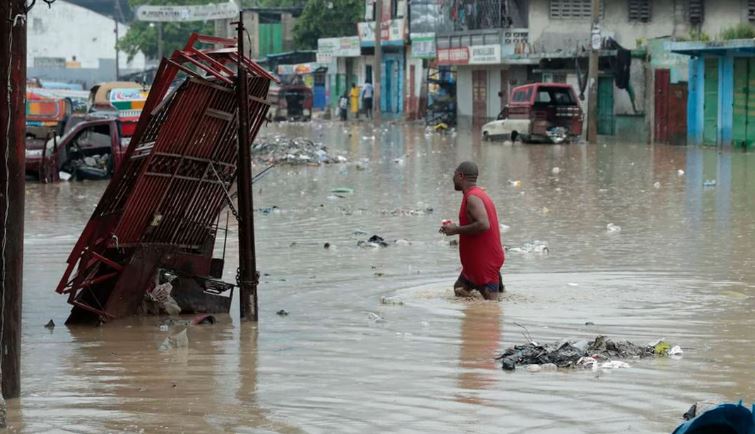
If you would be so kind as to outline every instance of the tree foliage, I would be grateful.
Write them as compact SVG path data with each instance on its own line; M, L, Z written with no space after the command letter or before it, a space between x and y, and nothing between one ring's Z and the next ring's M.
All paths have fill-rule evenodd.
M294 36L297 47L313 49L317 47L317 39L327 37L353 36L357 34L357 22L361 20L364 14L364 0L309 0L306 4L301 15L298 19L294 28Z
M130 61L140 51L150 58L155 58L158 54L158 22L151 26L149 22L136 21L131 24L127 33L118 43L118 48L126 53ZM193 32L211 34L215 31L213 22L204 22L199 21L183 23L162 23L163 55L168 56L175 50L184 46L189 36ZM189 5L208 4L207 0L129 0L129 6L133 9L143 4L156 5Z

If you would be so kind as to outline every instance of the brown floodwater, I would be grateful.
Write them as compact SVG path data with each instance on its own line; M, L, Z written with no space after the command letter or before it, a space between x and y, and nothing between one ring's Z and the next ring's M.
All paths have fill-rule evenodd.
M214 325L188 328L188 348L157 350L169 332L159 330L160 318L129 319L94 328L68 328L62 325L70 309L64 297L53 293L68 254L106 185L96 182L27 185L21 399L10 401L9 422L15 432L469 432L548 433L671 432L689 406L699 400L755 399L755 346L751 338L755 320L755 155L734 151L621 143L594 145L514 145L481 142L476 134L427 135L421 125L389 123L377 131L364 124L318 123L272 126L263 131L314 137L349 156L353 163L315 167L277 167L255 186L255 208L278 208L255 214L258 260L261 273L259 325L238 323L237 304ZM452 190L451 170L465 158L480 163L480 182L496 201L500 221L511 228L501 235L509 250L503 272L507 293L502 302L464 302L453 299L450 286L459 271L458 252L436 231L442 218L457 218L460 195ZM662 337L684 349L683 358L630 361L631 368L611 371L504 372L493 358L506 347L526 342L521 325L539 342L603 335L645 343ZM357 248L357 242L373 234L403 242L380 249ZM233 281L237 261L235 231L230 232L225 280ZM529 253L521 247L536 239L548 243L549 254ZM332 196L332 188L354 188L353 195ZM382 296L403 300L403 305L383 305ZM52 318L58 326L51 331L42 327ZM622 227L621 231L607 232L608 223ZM406 212L432 207L433 213ZM360 171L353 161L367 159ZM715 187L704 187L705 180L716 180Z

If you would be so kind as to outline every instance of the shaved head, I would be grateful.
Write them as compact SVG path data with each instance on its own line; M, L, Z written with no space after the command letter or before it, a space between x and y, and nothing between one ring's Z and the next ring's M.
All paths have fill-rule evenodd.
M479 176L479 171L477 166L474 162L468 161L464 161L457 167L456 171L462 174L466 178L471 179L475 179Z
M465 161L458 166L454 172L454 186L456 191L462 191L465 187L465 185L473 185L476 183L479 172L476 163L469 161Z

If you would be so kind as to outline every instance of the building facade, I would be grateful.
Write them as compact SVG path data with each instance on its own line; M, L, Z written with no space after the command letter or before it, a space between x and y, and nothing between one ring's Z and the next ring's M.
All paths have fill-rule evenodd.
M127 33L129 27L121 22L117 24L114 19L65 1L61 0L55 3L55 7L35 7L29 12L27 38L27 76L47 80L80 83L85 89L98 82L115 80L117 71L122 74L144 70L145 66L145 57L140 53L129 60L124 52L116 54L116 25L120 38ZM86 25L72 25L72 23L86 23ZM118 68L116 68L116 58L118 58Z

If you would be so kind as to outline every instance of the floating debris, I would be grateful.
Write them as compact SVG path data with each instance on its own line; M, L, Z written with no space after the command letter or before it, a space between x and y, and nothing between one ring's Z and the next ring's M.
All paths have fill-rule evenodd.
M679 176L683 176L685 173L685 171L681 169L678 169L677 174Z
M525 254L534 254L549 255L549 247L547 242L538 240L534 240L530 242L526 242L520 247L506 247L506 251L510 253Z
M379 212L383 215L400 216L418 216L432 214L434 211L434 209L430 207L419 209L404 209L382 210Z
M612 223L608 223L606 227L606 231L609 233L617 233L621 232L622 228L619 226Z
M381 237L377 235L373 235L366 241L360 241L356 244L360 247L367 248L372 248L387 247L388 243Z
M717 185L717 181L714 179L710 179L712 180L706 180L703 182L703 186L709 188L714 187Z
M273 135L271 136L259 137L252 146L252 153L255 160L267 163L272 163L296 165L314 165L344 163L348 161L346 157L329 152L327 147L321 143L315 142L309 139L300 137L296 138L292 138L282 135Z
M381 298L381 303L385 305L404 305L404 301L396 297L390 297L384 296L382 297Z
M552 173L552 174L556 175L560 173L561 169L558 167L553 167L551 171Z
M661 340L657 342L642 346L626 341L616 341L608 339L603 336L598 336L591 342L586 340L574 341L566 340L550 344L542 345L528 338L530 342L525 345L517 345L509 348L502 354L495 359L502 361L502 370L513 370L518 366L528 366L528 371L533 372L530 366L552 364L560 368L572 368L577 367L593 369L614 369L631 367L627 363L616 359L635 359L671 355L671 351L666 347L667 343ZM674 351L681 352L681 348L674 347Z
M282 309L278 311L275 313L279 316L288 316L289 313L284 309Z
M51 319L44 327L48 329L53 329L55 328L55 324L53 320Z

